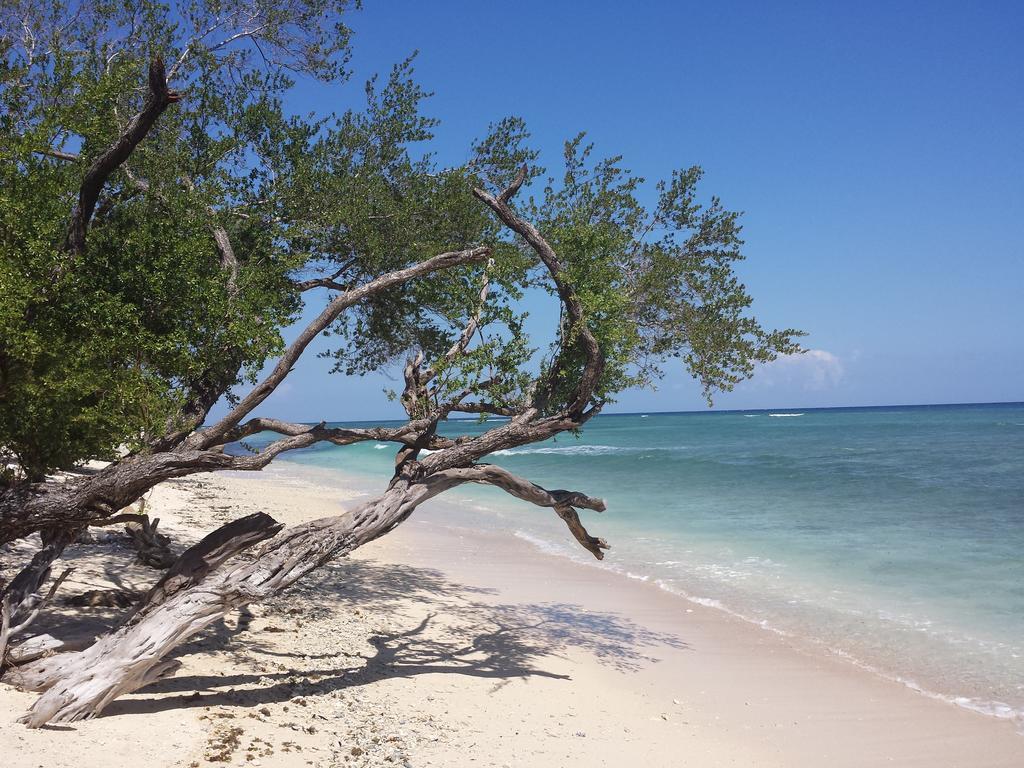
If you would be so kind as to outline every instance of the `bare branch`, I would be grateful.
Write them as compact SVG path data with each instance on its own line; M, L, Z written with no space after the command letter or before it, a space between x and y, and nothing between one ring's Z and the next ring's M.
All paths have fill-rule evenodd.
M53 149L40 149L38 150L34 150L34 153L44 156L69 162L77 162L82 158L76 154Z
M501 416L512 417L521 413L523 409L510 407L494 403L483 401L477 402L460 402L447 408L451 412L485 414L491 414Z
M96 203L104 185L114 171L125 162L135 148L149 132L165 109L182 98L180 94L168 88L163 63L160 58L153 58L149 68L149 91L142 110L132 117L124 131L112 145L95 160L86 173L80 187L78 201L72 213L64 248L70 253L77 254L84 250L87 230L95 208Z
M498 197L498 201L503 204L507 204L518 192L522 185L525 181L527 172L527 168L524 164L518 171L513 181L510 186L501 192Z
M326 288L337 291L345 291L350 287L329 277L325 278L316 278L307 280L299 281L295 283L297 289L301 292L303 292L319 288Z
M249 420L224 436L225 443L239 440L259 432L268 431L292 437L301 436L311 436L317 439L313 442L325 441L340 445L347 445L365 441L394 442L408 445L414 442L419 432L428 427L428 419L412 421L397 428L378 427L374 428L327 428L323 422L313 425L292 423L270 418L258 417ZM445 438L437 438L429 448L436 449L452 445L455 441Z
M425 275L464 264L481 262L489 256L490 250L485 246L462 251L445 253L404 269L389 273L335 297L315 320L311 322L285 351L270 374L247 395L230 413L209 429L195 434L187 441L188 447L206 447L219 444L224 434L238 423L269 396L287 376L308 345L346 309L375 294Z
M425 392L421 382L421 368L424 356L421 349L413 356L408 358L403 369L403 376L405 385L401 399L401 403L411 418L416 418L419 410L418 405Z
M564 276L564 271L555 251L534 226L519 216L508 203L521 186L527 169L523 166L511 186L499 194L497 198L479 188L472 190L475 196L487 204L507 227L524 239L537 254L549 272L570 323L570 329L582 347L586 358L586 363L580 377L573 400L565 410L569 413L580 413L587 406L605 365L604 358L597 341L585 323L582 308L574 289ZM559 370L560 365L553 365L549 381L553 381Z
M73 572L74 568L68 567L61 574L52 584L47 594L34 603L30 613L17 625L11 627L12 611L10 600L10 596L5 594L0 602L0 655L0 667L2 667L7 654L7 649L10 639L25 630L38 616L44 606L50 601L65 579Z
M214 23L200 34L190 40L184 48L168 73L168 81L173 80L179 69L187 59L191 53L195 45L204 38L226 23L227 22L218 16ZM214 48L222 46L219 45Z
M233 296L237 290L236 284L238 272L238 262L226 230L218 224L212 223L211 227L214 240L220 257L221 267L227 274L226 288L229 295Z
M309 279L295 282L295 285L298 290L303 292L317 288L324 287L340 291L348 290L351 286L336 282L338 278L355 264L356 258L351 258L347 260L329 276Z
M42 525L35 529L43 531L43 546L34 554L32 558L0 592L4 598L8 600L12 616L12 621L19 620L19 616L31 610L37 594L51 574L52 565L60 556L66 546L77 538L78 534L84 529L85 525L81 522L59 526Z
M516 497L539 506L553 508L566 524L580 544L598 559L603 559L604 553L611 546L603 539L591 536L580 521L576 508L583 508L601 512L606 509L604 501L575 491L557 490L550 491L494 465L481 464L470 467L446 470L430 476L424 481L429 484L436 483L448 488L468 481L495 486Z

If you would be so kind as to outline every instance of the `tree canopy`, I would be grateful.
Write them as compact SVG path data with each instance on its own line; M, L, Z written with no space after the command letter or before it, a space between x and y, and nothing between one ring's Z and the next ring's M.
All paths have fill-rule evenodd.
M708 397L750 375L756 363L796 349L794 330L765 331L747 311L752 301L732 269L741 256L739 218L716 199L698 203L699 167L678 170L652 191L616 157L598 158L582 134L566 141L562 166L548 178L522 120L507 117L491 126L458 166L439 165L428 144L438 123L423 113L427 92L414 80L411 59L366 84L364 104L303 116L287 108L287 96L298 78L318 80L329 106L348 92L351 4L337 0L182 2L170 6L150 0L34 3L17 1L0 10L0 336L0 450L31 479L82 460L163 447L201 423L212 404L282 351L281 329L297 319L301 306L442 253L480 246L490 248L488 264L465 264L375 293L330 323L335 370L351 374L375 370L415 354L434 360L457 341L467 318L480 311L473 344L435 370L438 400L470 387L502 414L543 396L545 409L558 410L577 386L585 353L578 338L584 324L600 347L604 363L588 404L601 405L623 389L655 383L664 361L677 357L700 380ZM539 358L522 332L522 291L531 286L560 291L522 236L509 230L473 194L473 188L504 190L524 165L530 196L518 209L551 244L580 303L581 318L563 318L553 349ZM144 139L101 180L87 211L81 209L92 173L146 108L152 60L160 59L169 96ZM486 304L477 308L483 272L488 284Z
M482 460L497 451L580 430L624 389L654 385L668 364L683 364L710 397L751 375L757 364L798 350L796 330L767 330L750 314L751 298L733 268L742 259L739 217L714 197L700 202L701 168L686 167L649 186L616 156L600 157L582 133L569 139L550 174L522 119L509 116L490 125L457 163L442 163L430 149L437 122L426 114L428 92L414 79L412 58L367 83L358 105L347 104L351 5L339 0L183 0L170 6L151 0L53 0L47 5L18 0L0 7L0 380L0 545L39 532L42 546L12 580L0 585L0 669L9 662L9 639L25 630L47 598L40 591L61 551L87 527L125 520L122 511L163 480L201 472L261 469L282 453L326 441L342 446L371 439L396 445L395 469L382 495L342 515L285 528L264 512L229 522L184 552L120 626L83 651L38 658L16 673L22 685L44 692L24 720L32 726L93 716L115 698L173 671L176 645L235 608L269 597L329 561L391 531L425 501L464 483L484 483L558 514L580 545L600 560L609 544L586 531L579 510L604 510L604 502L579 491L549 490ZM329 336L334 371L350 374L400 367L406 422L361 428L287 422L255 413L321 335ZM528 338L526 291L546 296L560 311L550 337ZM333 112L301 116L287 105L299 77L314 81ZM447 436L438 426L456 413L506 417L471 435ZM94 458L112 460L100 470L52 483L46 473ZM226 448L263 431L274 436L247 454ZM281 330L301 319L306 322L286 345ZM210 408L223 397L231 407L215 421ZM232 559L259 542L252 559Z

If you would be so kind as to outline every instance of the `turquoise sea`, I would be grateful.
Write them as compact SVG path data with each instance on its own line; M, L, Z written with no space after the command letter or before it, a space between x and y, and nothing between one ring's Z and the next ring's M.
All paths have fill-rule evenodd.
M607 513L583 513L591 532L609 539L613 546L602 566L655 585L686 598L731 612L771 630L794 636L928 693L996 716L1024 718L1024 404L1003 404L613 415L597 416L581 436L501 452L491 460L548 488L569 488L607 499ZM471 486L444 497L457 503L445 523L503 529L550 552L593 564L551 512L516 501L493 489ZM393 448L372 442L350 447L322 446L288 455L287 461L336 470L368 488L384 487L392 466ZM483 428L469 421L449 424L448 433L476 432Z

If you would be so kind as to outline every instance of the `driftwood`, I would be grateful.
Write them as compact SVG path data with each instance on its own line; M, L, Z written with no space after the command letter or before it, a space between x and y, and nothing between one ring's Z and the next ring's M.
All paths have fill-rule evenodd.
M34 728L48 722L67 722L95 715L119 695L135 690L175 670L176 664L163 658L184 640L236 609L275 594L320 565L381 535L406 517L426 494L423 488L411 493L397 489L345 516L315 521L280 533L264 545L254 559L209 575L217 559L252 545L254 530L270 534L281 527L262 514L257 528L248 527L238 538L226 539L222 528L206 538L220 543L213 547L206 539L194 549L212 553L207 557L183 557L175 567L176 573L155 588L138 612L121 627L84 651L45 658L12 671L9 679L22 687L45 692L22 721ZM238 520L224 528L238 525Z
M125 527L125 531L131 540L137 558L140 563L156 569L165 569L169 567L175 562L176 558L170 547L170 539L166 536L157 532L159 518L150 518L143 514L138 521L129 522Z
M256 513L233 521L219 528L185 551L150 590L135 611L134 616L142 614L160 604L176 593L202 582L208 574L220 567L227 560L242 551L277 534L284 527L265 513Z
M180 665L164 658L186 639L235 610L279 593L313 570L381 536L400 524L424 501L466 481L495 484L543 506L572 509L574 505L603 510L603 502L578 493L562 491L550 492L496 468L480 467L473 471L440 473L420 482L405 477L397 479L383 496L344 515L322 519L284 530L267 515L258 514L232 522L214 532L186 553L144 599L138 611L118 629L83 651L47 657L17 668L9 674L9 680L24 688L44 693L21 721L32 727L93 717L119 696L173 673ZM217 566L266 536L271 536L250 561L238 562L218 570Z
M8 595L4 595L0 602L0 669L4 666L8 656L8 649L11 638L25 631L37 617L42 609L52 598L64 580L69 576L73 569L68 567L56 578L45 596L34 594L29 596L21 605L16 607L22 612L15 624L13 617L17 615Z
M81 650L92 644L96 639L92 636L88 636L71 639L57 638L48 634L43 634L30 637L8 648L7 655L7 663L14 666L22 665L40 658L58 653Z
M174 671L181 663L162 659L169 650L213 621L243 604L230 599L226 591L215 583L203 584L207 576L226 560L251 546L276 534L282 526L265 514L259 513L232 522L216 530L184 553L117 630L105 636L83 651L46 657L13 670L5 679L25 688L42 691L62 680L61 688L51 696L42 698L33 712L44 711L45 717L27 717L26 721L34 727L50 719L57 721L74 720L94 714L119 695L132 691ZM228 600L217 610L212 610L222 597ZM189 591L201 583L202 591ZM51 702L58 697L62 703L55 706Z
M50 576L53 563L59 558L66 546L76 539L82 528L68 527L47 530L42 537L43 545L30 561L0 592L0 603L8 617L8 622L11 627L21 625L28 615L38 611L40 599L39 592ZM12 629L7 637L13 636L16 632Z

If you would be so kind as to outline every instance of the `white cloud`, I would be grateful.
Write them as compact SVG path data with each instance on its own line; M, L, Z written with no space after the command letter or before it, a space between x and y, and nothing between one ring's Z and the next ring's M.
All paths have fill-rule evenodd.
M810 349L801 354L782 355L773 362L760 366L754 377L754 381L769 386L777 386L800 387L808 391L820 391L835 388L844 378L844 367L840 358L832 353L822 349Z

